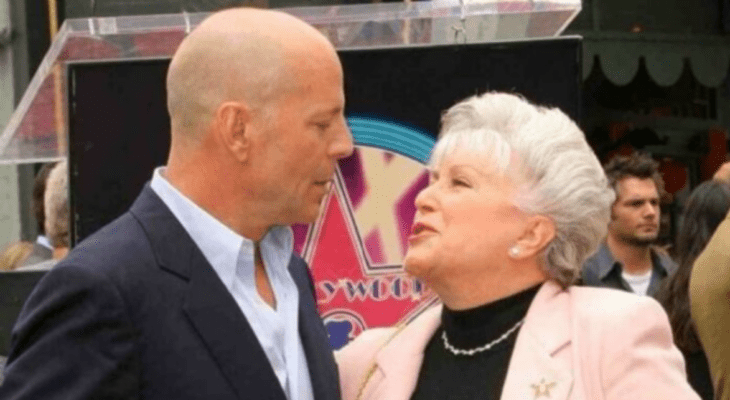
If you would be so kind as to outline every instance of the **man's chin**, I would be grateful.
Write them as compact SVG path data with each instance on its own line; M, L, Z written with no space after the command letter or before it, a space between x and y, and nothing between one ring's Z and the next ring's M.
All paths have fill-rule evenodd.
M311 224L317 221L318 217L326 210L323 210L319 207L311 210L308 210L300 215L297 219L296 223L305 224Z
M656 242L658 237L658 234L654 235L640 236L634 236L626 239L627 242L635 246L642 247L650 246Z

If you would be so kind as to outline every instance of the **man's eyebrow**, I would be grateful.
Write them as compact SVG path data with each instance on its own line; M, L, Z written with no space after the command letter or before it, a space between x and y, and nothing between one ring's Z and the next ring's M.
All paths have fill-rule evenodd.
M623 199L623 201L628 202L637 202L652 201L659 200L659 196L647 196L645 197L631 197Z
M337 116L343 112L343 107L334 107L326 109L317 110L313 110L310 114L310 118L314 119L319 118L325 117L329 118Z
M329 103L331 104L316 104L312 105L312 109L313 113L318 114L336 114L340 113L344 111L344 104L335 104Z

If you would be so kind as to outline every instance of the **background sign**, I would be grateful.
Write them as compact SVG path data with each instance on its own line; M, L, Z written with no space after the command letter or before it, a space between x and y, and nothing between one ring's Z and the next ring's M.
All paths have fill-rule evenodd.
M428 174L421 162L427 158L434 141L430 136L392 123L382 121L349 119L357 146L352 156L340 161L332 190L324 201L320 217L312 226L294 226L296 234L295 247L310 265L315 282L318 304L334 348L339 348L369 327L394 325L417 315L436 300L424 284L403 272L402 261L405 254L415 212L414 200L419 191L428 184ZM394 149L390 151L361 144L368 141L385 147L391 142Z

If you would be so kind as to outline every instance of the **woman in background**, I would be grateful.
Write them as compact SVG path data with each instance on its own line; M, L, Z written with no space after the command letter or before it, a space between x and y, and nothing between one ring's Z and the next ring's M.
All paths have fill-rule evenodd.
M584 260L594 251L606 233L610 207L615 198L601 166L578 127L562 111L532 105L516 95L491 92L468 99L452 107L443 117L443 128L430 160L430 184L415 198L417 211L404 264L406 271L426 282L444 304L428 309L405 327L367 330L337 354L343 399L398 400L542 400L634 400L699 400L686 379L681 352L674 346L666 314L655 300L616 290L573 286Z
M678 267L675 273L665 281L655 296L665 309L669 317L675 342L685 357L689 382L704 400L713 400L713 392L707 359L698 339L694 323L690 315L689 290L689 282L692 269L695 260L705 247L720 223L722 222L730 209L730 184L718 181L707 181L695 188L686 203L681 224L676 239L676 257Z

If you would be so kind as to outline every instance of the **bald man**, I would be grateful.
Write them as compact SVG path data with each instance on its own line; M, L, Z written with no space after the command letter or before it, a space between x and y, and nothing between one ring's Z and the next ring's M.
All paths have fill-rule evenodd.
M167 78L168 106L171 122L171 148L166 166L155 170L151 180L128 212L77 246L68 256L46 275L27 302L14 329L12 346L0 399L207 399L338 400L339 394L336 369L324 328L317 312L312 284L305 261L293 254L290 224L311 222L317 217L322 199L329 189L337 160L352 153L353 142L344 120L343 78L340 62L331 44L312 27L288 15L273 11L234 9L211 15L183 41L171 62Z

